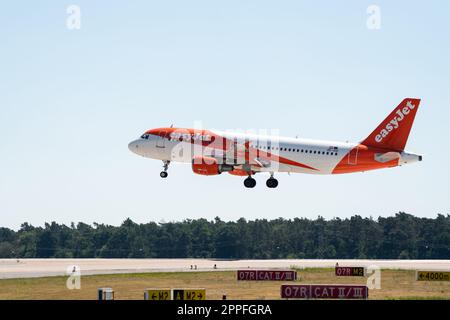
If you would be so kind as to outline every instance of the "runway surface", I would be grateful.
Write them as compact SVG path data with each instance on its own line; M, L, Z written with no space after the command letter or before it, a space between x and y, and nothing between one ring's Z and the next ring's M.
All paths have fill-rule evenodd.
M221 271L251 268L267 269L276 268L286 269L291 267L302 268L334 268L337 261L340 266L357 266L366 267L374 265L382 269L429 270L445 270L450 271L450 260L296 260L283 259L277 260L220 260L198 259L0 259L0 279L17 278L23 278L66 275L68 269L72 270L73 266L77 266L83 275L127 273L170 272L213 271ZM213 269L215 264L218 269Z

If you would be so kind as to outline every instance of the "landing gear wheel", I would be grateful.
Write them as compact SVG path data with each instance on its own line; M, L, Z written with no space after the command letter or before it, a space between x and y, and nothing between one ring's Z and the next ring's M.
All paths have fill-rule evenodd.
M266 186L269 188L276 188L278 185L278 180L272 177L270 178L266 181Z
M244 180L244 186L248 188L254 188L256 185L256 180L254 178L250 177L249 177Z
M160 177L163 178L167 178L168 174L166 171L162 171L161 173L160 171Z
M168 174L167 172L169 164L170 164L170 161L166 160L164 160L163 163L163 167L164 171L161 172L160 175L161 178L167 178Z

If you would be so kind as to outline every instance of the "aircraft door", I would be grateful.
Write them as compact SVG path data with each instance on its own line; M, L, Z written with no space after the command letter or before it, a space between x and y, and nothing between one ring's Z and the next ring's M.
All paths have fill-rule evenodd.
M159 133L159 137L156 142L156 147L159 148L165 148L165 140L167 133L166 131L160 131Z
M357 163L358 151L358 147L355 147L349 152L348 157L348 164L351 165L356 165Z

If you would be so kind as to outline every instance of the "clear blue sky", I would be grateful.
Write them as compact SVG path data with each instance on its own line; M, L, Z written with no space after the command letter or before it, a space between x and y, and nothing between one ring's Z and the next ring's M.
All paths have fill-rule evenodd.
M0 225L17 229L24 220L38 226L50 221L120 224L127 216L137 222L166 221L218 216L225 220L286 217L314 217L387 216L402 210L418 216L429 217L450 212L450 141L450 3L446 1L170 1L75 1L15 1L3 3L0 15ZM227 175L208 177L194 175L188 165L175 164L170 167L169 178L163 181L159 176L161 165L159 161L141 158L128 151L127 144L148 128L171 125L191 128L195 121L201 121L204 127L222 129L278 129L282 135L322 139L359 141L366 137L403 98L409 96L423 99L406 149L424 154L424 162L392 169L340 176L279 175L280 186L275 190L265 188L266 175L257 176L258 186L252 190L244 189L241 178ZM67 7L72 4L81 7L81 30L66 29ZM368 30L366 8L373 3L381 8L381 30Z

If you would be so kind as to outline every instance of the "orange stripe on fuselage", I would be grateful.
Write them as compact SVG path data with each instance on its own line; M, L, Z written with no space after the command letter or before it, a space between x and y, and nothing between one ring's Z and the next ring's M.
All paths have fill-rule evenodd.
M259 157L269 161L275 161L284 164L288 165L295 166L311 170L320 171L317 169L309 166L295 161L289 159L284 157L281 157L272 153L269 153L258 150L259 152Z
M206 130L182 128L157 128L146 131L145 133L160 136L165 138L174 133L187 134L191 136L196 135L208 135L212 137L212 141L202 141L202 146L220 150L227 150L227 147L233 145L235 142L213 133L212 131ZM268 161L275 161L284 164L303 168L316 171L320 171L317 169L309 166L289 159L284 157L281 157L272 153L265 152L261 150L249 147L249 142L246 142L247 151L244 156L246 161L253 165L257 165L256 163L252 163L250 155L254 156L255 158L260 157ZM195 139L189 139L191 141L181 140L185 142L196 143Z

